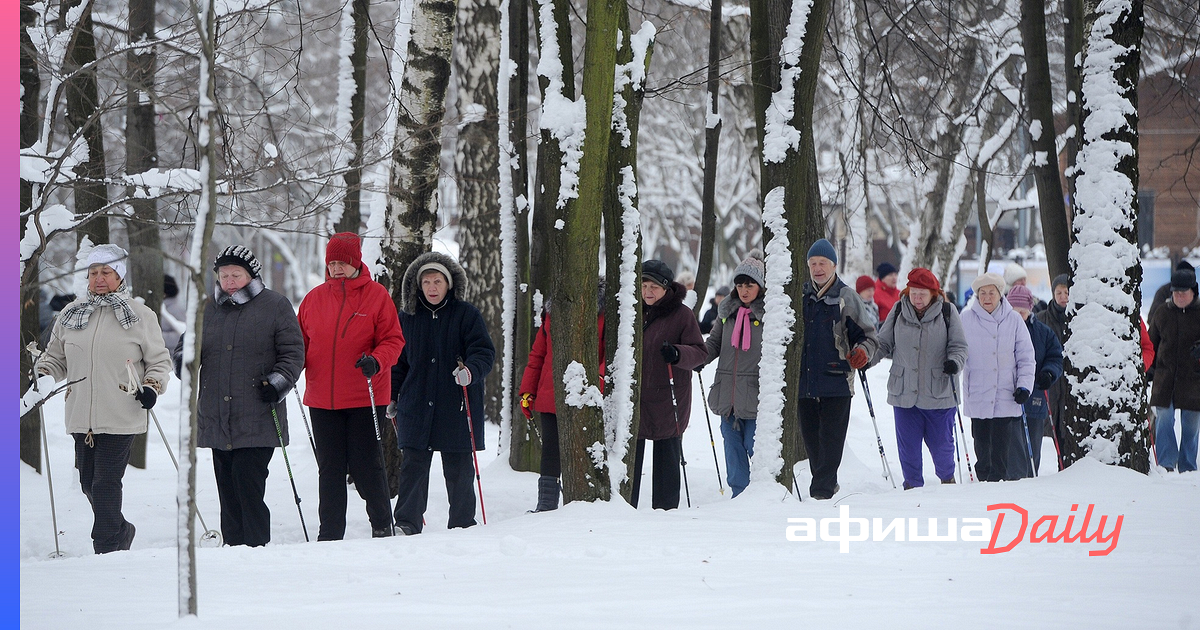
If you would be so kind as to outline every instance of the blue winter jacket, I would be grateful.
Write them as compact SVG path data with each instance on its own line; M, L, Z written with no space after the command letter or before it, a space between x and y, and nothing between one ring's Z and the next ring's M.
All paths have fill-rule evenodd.
M1043 370L1047 370L1053 374L1052 384L1063 376L1063 361L1062 346L1053 330L1037 318L1032 316L1026 319L1026 323L1034 349L1036 362L1035 379ZM1047 397L1046 390L1040 389L1035 389L1024 406L1027 418L1033 420L1042 420L1048 416Z
M839 397L852 396L855 376L845 358L854 347L861 346L869 357L873 357L878 349L875 328L859 296L839 278L835 278L832 285L824 295L819 297L810 280L803 287L804 344L799 389L799 396L806 398Z

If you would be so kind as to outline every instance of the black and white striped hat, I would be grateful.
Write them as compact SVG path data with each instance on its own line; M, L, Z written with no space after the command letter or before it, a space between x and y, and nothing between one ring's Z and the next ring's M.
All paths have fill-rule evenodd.
M217 271L220 267L228 265L239 265L246 269L250 274L252 278L259 278L261 275L261 265L250 249L240 245L233 245L224 249L216 258L213 269Z

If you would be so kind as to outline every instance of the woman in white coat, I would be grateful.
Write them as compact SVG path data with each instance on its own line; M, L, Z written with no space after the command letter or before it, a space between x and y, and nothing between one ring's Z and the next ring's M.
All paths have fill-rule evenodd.
M1022 318L1009 304L1003 294L1006 284L1003 278L993 273L984 273L971 284L976 299L962 314L962 324L968 344L968 352L964 375L964 413L972 418L972 432L977 458L976 472L981 481L998 481L1006 478L1008 448L1022 448L1023 444L1010 444L1009 436L1017 433L1011 424L1021 422L1024 404L1033 390L1036 366L1035 352L1026 326Z
M92 535L95 554L130 549L136 529L122 515L122 481L135 435L147 432L147 412L166 389L172 365L155 312L131 298L125 278L127 252L116 245L97 245L88 256L88 294L65 307L55 322L48 347L36 364L37 372L74 383L66 390L65 414L67 432L73 436L81 486L94 511Z

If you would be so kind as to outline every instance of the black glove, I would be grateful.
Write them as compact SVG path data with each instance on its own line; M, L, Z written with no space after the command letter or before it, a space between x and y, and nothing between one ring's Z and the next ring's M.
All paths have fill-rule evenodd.
M1146 378L1147 382L1152 382L1154 378L1155 371L1155 367L1152 365L1146 372Z
M943 368L943 372L947 375L953 375L958 374L959 368L956 362L948 359L949 360L944 361Z
M364 353L362 357L355 363L355 367L360 369L365 377L370 378L378 374L380 370L380 366L377 360L373 357Z
M1035 377L1035 389L1041 390L1045 390L1054 382L1054 374L1048 370L1043 370Z
M147 386L143 386L141 390L133 396L137 400L141 403L142 408L148 410L153 408L156 403L157 397L156 391L151 387Z
M679 350L674 346L668 342L664 342L660 350L663 358L666 363L674 365L680 361L681 356Z
M1190 353L1192 358L1200 361L1200 341L1199 341L1193 345Z
M1023 405L1030 397L1030 390L1023 388L1018 388L1014 393L1013 397L1014 401L1018 403Z
M268 404L275 404L279 399L279 394L277 389L267 381L262 381L262 386L259 392L259 396L260 400Z

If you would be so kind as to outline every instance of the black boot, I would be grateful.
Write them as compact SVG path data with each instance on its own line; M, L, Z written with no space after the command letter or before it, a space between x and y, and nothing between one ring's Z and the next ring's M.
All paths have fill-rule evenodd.
M538 501L535 509L531 511L533 513L551 511L558 508L560 489L559 481L558 477L546 475L540 475L538 482Z

